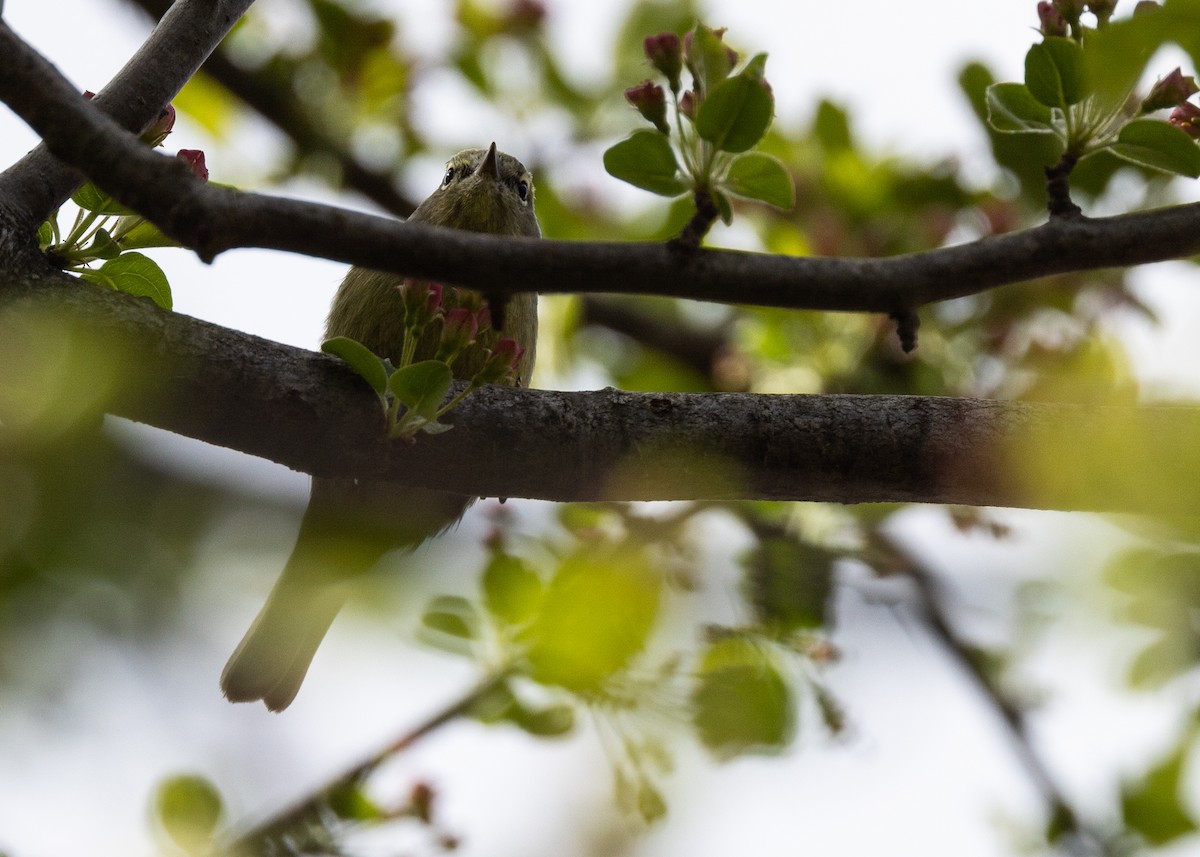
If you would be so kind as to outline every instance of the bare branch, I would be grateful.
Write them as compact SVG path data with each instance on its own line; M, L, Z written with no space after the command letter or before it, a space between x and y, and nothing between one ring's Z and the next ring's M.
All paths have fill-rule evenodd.
M254 0L177 0L141 48L93 101L94 108L106 112L116 124L130 132L139 132L152 123ZM19 114L34 110L55 136L68 136L79 131L72 115L83 100L81 92L14 35L5 22L0 22L0 58L0 80L6 93L2 98ZM77 162L62 164L42 145L0 174L0 204L12 212L14 222L36 227L82 183Z
M32 389L42 396L62 357L55 336L29 336L39 320L72 343L71 366L87 366L98 409L316 474L366 477L429 486L466 494L559 500L748 499L939 503L1182 513L1200 511L1200 488L1193 439L1200 434L1200 409L1175 407L1126 408L908 396L702 394L636 394L610 390L571 393L486 387L472 394L449 416L455 430L411 443L387 443L378 397L338 360L163 311L148 302L58 275L39 279L0 276L0 343L28 343L5 367L8 390ZM1105 452L1106 431L1121 450L1121 461Z
M84 171L113 196L143 214L206 259L236 247L260 247L302 253L499 293L636 293L776 307L890 313L909 311L926 303L978 293L994 287L1063 272L1132 265L1183 257L1200 252L1200 203L1105 218L1058 218L1033 229L942 249L882 259L801 258L720 250L683 250L672 245L511 239L395 221L336 208L204 185L179 161L148 150L80 97L55 69L0 23L0 55L11 59L0 67L0 96L42 135L54 154ZM26 97L28 91L53 92L54 106Z

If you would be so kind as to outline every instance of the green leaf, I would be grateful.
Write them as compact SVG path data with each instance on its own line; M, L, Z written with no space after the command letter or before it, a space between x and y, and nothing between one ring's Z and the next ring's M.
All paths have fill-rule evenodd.
M117 258L123 250L111 237L108 231L104 229L98 229L90 246L84 251L90 258L107 260Z
M713 201L717 207L720 218L725 225L730 225L733 218L732 204L727 194L718 188L713 188L711 191Z
M182 247L181 243L168 236L152 223L139 217L139 223L131 228L120 238L118 243L123 250L162 247Z
M637 810L645 823L652 824L662 819L667 814L667 805L660 791L648 780L644 776L638 784L637 797Z
M54 241L54 234L53 227L50 221L44 221L37 231L37 237L39 248L43 250L49 246Z
M790 743L795 732L795 709L792 691L774 661L764 650L743 640L734 638L718 641L710 647L704 658L698 683L691 697L693 724L702 743L719 758L726 759L750 752L780 752Z
M699 22L693 30L688 65L697 86L705 98L726 79L733 68L728 47L713 29Z
M1184 758L1182 746L1161 764L1149 772L1141 783L1125 789L1122 798L1124 819L1127 825L1140 833L1151 845L1160 846L1196 830L1196 824L1181 806L1181 777Z
M1139 165L1194 178L1200 176L1200 147L1182 130L1166 122L1152 119L1139 119L1130 122L1120 130L1116 142L1107 147L1116 155L1126 160Z
M453 381L453 373L449 366L442 361L428 360L412 364L397 370L388 381L388 388L398 400L418 416L431 421L435 419L437 411L449 391Z
M541 578L520 559L505 553L497 553L491 560L484 573L482 581L485 607L494 616L510 625L523 624L533 617L543 597L544 587Z
M531 677L540 682L559 685L583 693L599 691L604 682L629 665L645 645L658 616L662 579L641 549L630 544L601 548L590 545L565 558L547 587L541 608L523 638L529 643L527 654Z
M988 87L986 91L987 121L991 128L1002 133L1032 133L1043 134L1055 132L1052 111L1034 97L1026 85L1017 83L998 83Z
M797 538L764 535L756 546L746 557L745 593L760 623L784 632L822 627L826 623L832 591L834 555Z
M1025 83L1033 97L1046 106L1064 109L1081 100L1086 95L1083 52L1081 47L1071 39L1052 37L1030 47L1025 59Z
M532 710L518 704L506 713L506 719L527 733L537 737L560 737L568 734L573 730L575 723L575 712L569 705L556 705L541 709Z
M383 396L388 386L388 375L383 361L364 345L348 337L339 336L323 341L320 351L339 357L348 364L350 368L367 381L377 394Z
M353 783L336 788L327 798L326 803L338 819L363 822L382 821L388 817L386 812L366 795L360 783Z
M710 142L718 149L729 152L743 152L757 144L765 134L773 119L774 109L773 96L762 80L744 72L719 84L701 104L697 112L695 126L700 137Z
M165 780L159 785L154 798L154 813L163 830L186 853L196 855L208 852L223 811L221 797L213 785L204 778L193 775L181 775Z
M659 132L650 130L635 131L629 138L612 146L604 153L603 160L606 171L612 176L640 188L662 196L678 196L688 190L688 185L681 177L678 164L668 139Z
M129 252L108 261L98 269L84 272L81 276L86 280L108 286L135 296L150 298L163 309L171 310L172 305L170 286L164 273L154 261L139 253Z
M780 160L765 153L753 152L740 155L732 161L723 184L726 190L735 195L764 202L782 210L789 210L795 205L795 188L792 176Z
M88 181L72 195L72 199L79 207L97 214L110 215L134 215L133 211L119 203L92 183Z
M473 605L465 599L457 596L439 596L432 601L421 617L421 627L419 636L426 642L437 647L455 654L468 654L472 651L470 643L479 637L480 618Z

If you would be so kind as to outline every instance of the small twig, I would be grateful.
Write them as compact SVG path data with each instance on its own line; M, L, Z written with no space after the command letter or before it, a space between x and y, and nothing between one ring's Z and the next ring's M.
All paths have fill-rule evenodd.
M719 212L710 193L705 189L695 191L694 198L696 209L692 217L677 237L668 242L674 248L688 250L698 249L709 230L719 216Z
M224 851L231 854L259 854L257 846L283 835L289 830L312 818L319 817L329 804L331 796L347 788L360 784L385 761L409 749L420 740L444 725L468 713L482 700L508 679L510 673L501 671L486 678L470 691L432 715L412 729L406 731L361 762L345 771L293 806L269 818L237 836Z
M1056 165L1045 168L1048 198L1047 207L1051 218L1072 218L1082 215L1081 209L1070 198L1069 177L1079 158L1071 151L1065 151Z
M1103 853L1103 839L1082 823L1057 785L1052 775L1032 746L1025 711L996 684L981 663L974 649L962 641L950 626L939 583L927 569L890 540L886 540L889 548L905 562L907 573L916 586L926 609L928 628L964 671L974 682L982 697L990 703L1004 724L1014 752L1046 802L1050 813L1048 830L1058 832L1058 840L1082 854Z

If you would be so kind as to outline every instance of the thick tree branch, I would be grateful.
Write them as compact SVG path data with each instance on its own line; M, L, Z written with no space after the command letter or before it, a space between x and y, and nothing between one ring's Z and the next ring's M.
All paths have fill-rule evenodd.
M156 118L248 8L254 0L177 0L141 48L94 100L94 107L108 114L116 124L130 132L140 132ZM20 114L17 103L48 116L63 133L71 134L72 117L64 114L62 105L83 102L82 93L12 33L5 23L0 22L0 77L7 85L4 100ZM35 228L84 180L73 164L60 163L43 144L0 174L0 206L11 213L12 222Z
M87 366L88 391L98 409L320 475L372 477L478 495L573 500L721 499L744 498L843 502L924 502L1189 514L1200 510L1200 464L1192 451L1200 429L1200 409L1176 407L1131 408L1032 404L969 399L887 396L633 394L610 390L570 393L488 387L472 394L449 416L455 430L411 443L387 443L379 401L366 385L334 358L282 345L159 309L150 303L56 274L37 279L0 276L0 340L18 359L6 359L4 401L46 400L55 389L64 402L79 398L78 385L54 374Z
M667 245L510 239L395 221L331 207L204 185L179 161L146 149L80 97L56 70L0 23L0 96L42 135L53 153L84 171L117 198L140 212L207 259L234 247L258 247L292 251L495 292L539 291L545 293L637 293L778 307L891 313L1061 272L1133 265L1182 257L1200 252L1200 203L1098 219L1060 217L1034 229L947 248L884 259L801 258L717 250L688 251ZM30 99L28 91L53 95Z

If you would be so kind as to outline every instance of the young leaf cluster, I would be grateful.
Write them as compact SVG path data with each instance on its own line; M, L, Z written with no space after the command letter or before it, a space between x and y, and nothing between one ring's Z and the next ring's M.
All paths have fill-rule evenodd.
M794 181L786 167L776 157L752 150L763 139L774 117L774 97L764 74L766 54L757 54L735 72L739 56L722 41L724 32L699 24L681 39L673 32L645 38L645 56L667 80L671 110L663 87L649 80L626 91L626 98L654 128L638 130L604 152L604 166L612 176L659 195L673 197L688 193L709 195L726 225L732 220L732 197L761 201L784 211L795 203ZM681 77L684 68L690 73L692 86L683 92Z
M480 300L468 308L475 294L452 288L450 306L443 305L443 286L409 279L399 286L405 301L404 343L398 367L354 339L338 335L323 342L322 351L338 357L366 381L379 396L387 417L390 438L410 439L420 432L436 434L452 428L439 420L475 389L487 383L513 383L525 350L511 338L501 338L491 326L490 313ZM456 360L468 350L479 356L467 378L467 386L446 402L456 376ZM421 341L434 341L436 346L433 359L416 360L417 346Z
M431 601L421 619L421 638L432 646L477 661L488 673L505 679L471 711L478 720L509 723L535 736L554 737L572 730L578 709L589 712L611 757L618 805L650 824L667 812L658 781L671 767L671 755L661 731L686 721L699 742L718 759L784 751L795 738L801 696L811 699L831 725L841 712L810 669L828 658L829 647L820 634L828 588L824 567L803 569L826 585L805 584L809 609L776 616L754 627L708 628L700 645L656 659L651 642L665 634L671 596L687 590L688 571L674 558L694 507L676 519L650 520L611 506L566 506L559 517L572 536L548 561L532 562L509 549L502 534L492 537L490 558L481 574L478 599L442 594ZM768 549L749 556L756 590L795 586L794 555ZM791 667L794 661L811 671L799 683Z
M1193 29L1200 26L1200 3L1177 2L1160 9L1155 3L1139 3L1133 19L1110 22L1112 2L1082 4L1073 0L1039 3L1043 39L1026 54L1024 82L995 83L987 89L988 122L995 131L1008 134L1049 135L1058 141L1060 156L1069 164L1103 151L1141 167L1194 178L1200 176L1200 151L1195 138L1200 136L1200 110L1187 99L1198 90L1192 77L1184 77L1178 68L1159 80L1146 97L1134 97L1136 83L1155 48L1168 37L1165 28L1168 18L1186 18ZM1085 27L1079 17L1086 7L1095 15L1096 27ZM1174 108L1168 120L1149 118L1149 113Z
M39 248L56 266L79 275L84 279L137 296L148 297L164 309L172 309L172 295L167 277L157 263L138 250L150 248L181 246L149 221L117 202L90 181L78 189L71 198L78 210L70 228L64 233L59 223L57 210L38 230ZM175 119L175 109L169 105L160 118L141 138L151 146L160 146L172 129ZM176 155L189 164L197 178L207 180L208 172L203 151L182 149Z

